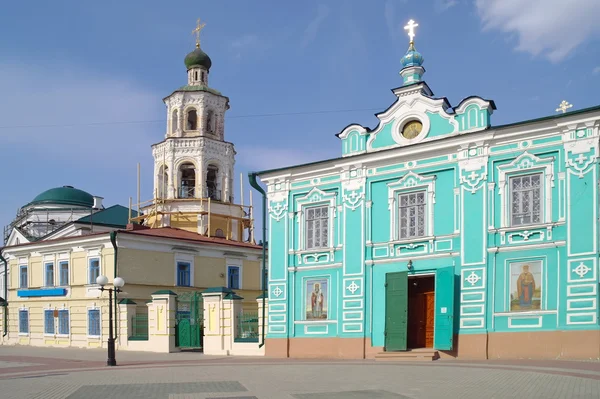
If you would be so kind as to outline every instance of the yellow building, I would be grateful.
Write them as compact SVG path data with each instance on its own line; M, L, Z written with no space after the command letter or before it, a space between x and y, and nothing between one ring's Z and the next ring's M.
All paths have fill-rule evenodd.
M129 225L126 230L50 240L5 247L1 255L8 260L9 278L7 317L8 332L1 343L40 346L100 347L105 345L108 334L108 294L99 290L95 279L100 275L107 276L111 285L115 276L122 277L126 283L118 297L119 301L137 303L137 314L143 314L153 291L170 290L180 295L191 291L200 292L212 287L224 287L232 289L244 299L244 307L256 311L256 298L260 293L261 247L215 237L211 238L195 233L169 227L153 229L137 225Z

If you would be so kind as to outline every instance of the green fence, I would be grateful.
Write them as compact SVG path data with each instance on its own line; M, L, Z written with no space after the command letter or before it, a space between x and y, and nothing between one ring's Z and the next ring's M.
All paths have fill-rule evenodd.
M129 338L129 340L148 340L148 314L137 314L133 316L131 321L132 325L132 334Z
M258 312L245 312L243 311L235 316L236 321L236 325L234 341L237 342L259 342L258 325Z

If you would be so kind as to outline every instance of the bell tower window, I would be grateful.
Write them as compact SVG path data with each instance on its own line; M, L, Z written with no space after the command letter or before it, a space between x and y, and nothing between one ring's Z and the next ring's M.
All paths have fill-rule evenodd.
M211 110L209 110L207 114L206 123L206 131L210 133L214 133L215 130L214 125L215 124L214 117L214 112Z
M166 198L167 196L168 178L168 168L164 165L160 167L158 178L158 185L157 190L158 198Z
M194 198L196 181L195 168L193 164L189 163L184 163L179 168L181 176L181 183L179 193L179 198Z
M177 131L178 127L178 110L174 110L172 114L172 119L171 124L172 130L171 128L172 133L175 133Z
M209 165L207 170L206 187L207 192L206 196L214 200L220 201L221 199L220 190L218 190L217 180L218 176L218 167L214 165Z
M197 130L197 111L194 109L187 111L187 122L186 129L189 130Z

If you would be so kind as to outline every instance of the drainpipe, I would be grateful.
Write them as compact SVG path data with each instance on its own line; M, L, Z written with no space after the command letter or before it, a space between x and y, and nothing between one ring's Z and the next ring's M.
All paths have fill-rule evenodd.
M265 343L265 311L266 289L267 284L265 270L266 272L266 211L267 213L266 204L266 193L257 182L257 172L250 172L248 175L250 184L253 188L260 192L262 196L262 276L261 274L262 282L262 296L263 300L262 313L262 341L259 346L259 348L263 347Z
M8 301L7 297L8 285L8 275L7 273L8 269L7 264L7 260L5 259L0 250L0 259L4 264L4 297L3 297L5 302L4 304L5 308L3 313L4 317L3 337L5 337L8 333Z
M113 281L117 276L117 262L118 248L116 242L117 231L110 231L110 240L114 250L114 270ZM118 325L117 318L117 311L118 307L117 302L117 290L113 290L114 301L115 329L114 333L115 341L117 338Z

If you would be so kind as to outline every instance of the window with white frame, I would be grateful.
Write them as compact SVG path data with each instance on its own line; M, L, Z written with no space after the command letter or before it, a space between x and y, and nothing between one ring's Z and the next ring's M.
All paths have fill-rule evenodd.
M54 335L55 333L55 326L54 311L52 310L46 309L48 310L44 310L44 334L50 335Z
M96 280L100 274L100 262L99 258L90 258L89 260L88 273L88 284L96 284Z
M419 192L403 193L398 195L398 215L399 239L405 239L426 236L426 191L417 191Z
M187 286L187 287L191 286L191 266L189 262L177 261L177 286Z
M19 267L19 288L28 288L28 267L25 265L23 265Z
M88 336L101 336L101 328L100 309L88 309Z
M45 279L45 286L48 287L53 287L54 285L54 264L52 263L45 263L44 267Z
M60 262L59 263L59 286L68 286L69 284L69 262L67 261L62 261Z
M540 223L542 222L542 206L543 202L542 195L542 173L540 173L510 177L510 185L511 215L510 213L511 226L516 226Z
M69 311L65 309L62 309L58 311L58 334L61 335L68 335L69 333Z
M20 310L19 311L19 333L22 334L28 334L29 332L29 314L28 310L22 309Z
M306 214L305 219L306 249L325 248L329 246L329 213L328 206L320 206L316 207L310 207L305 209Z
M241 287L240 276L240 267L238 266L228 266L227 280L228 288L233 289L240 289Z

